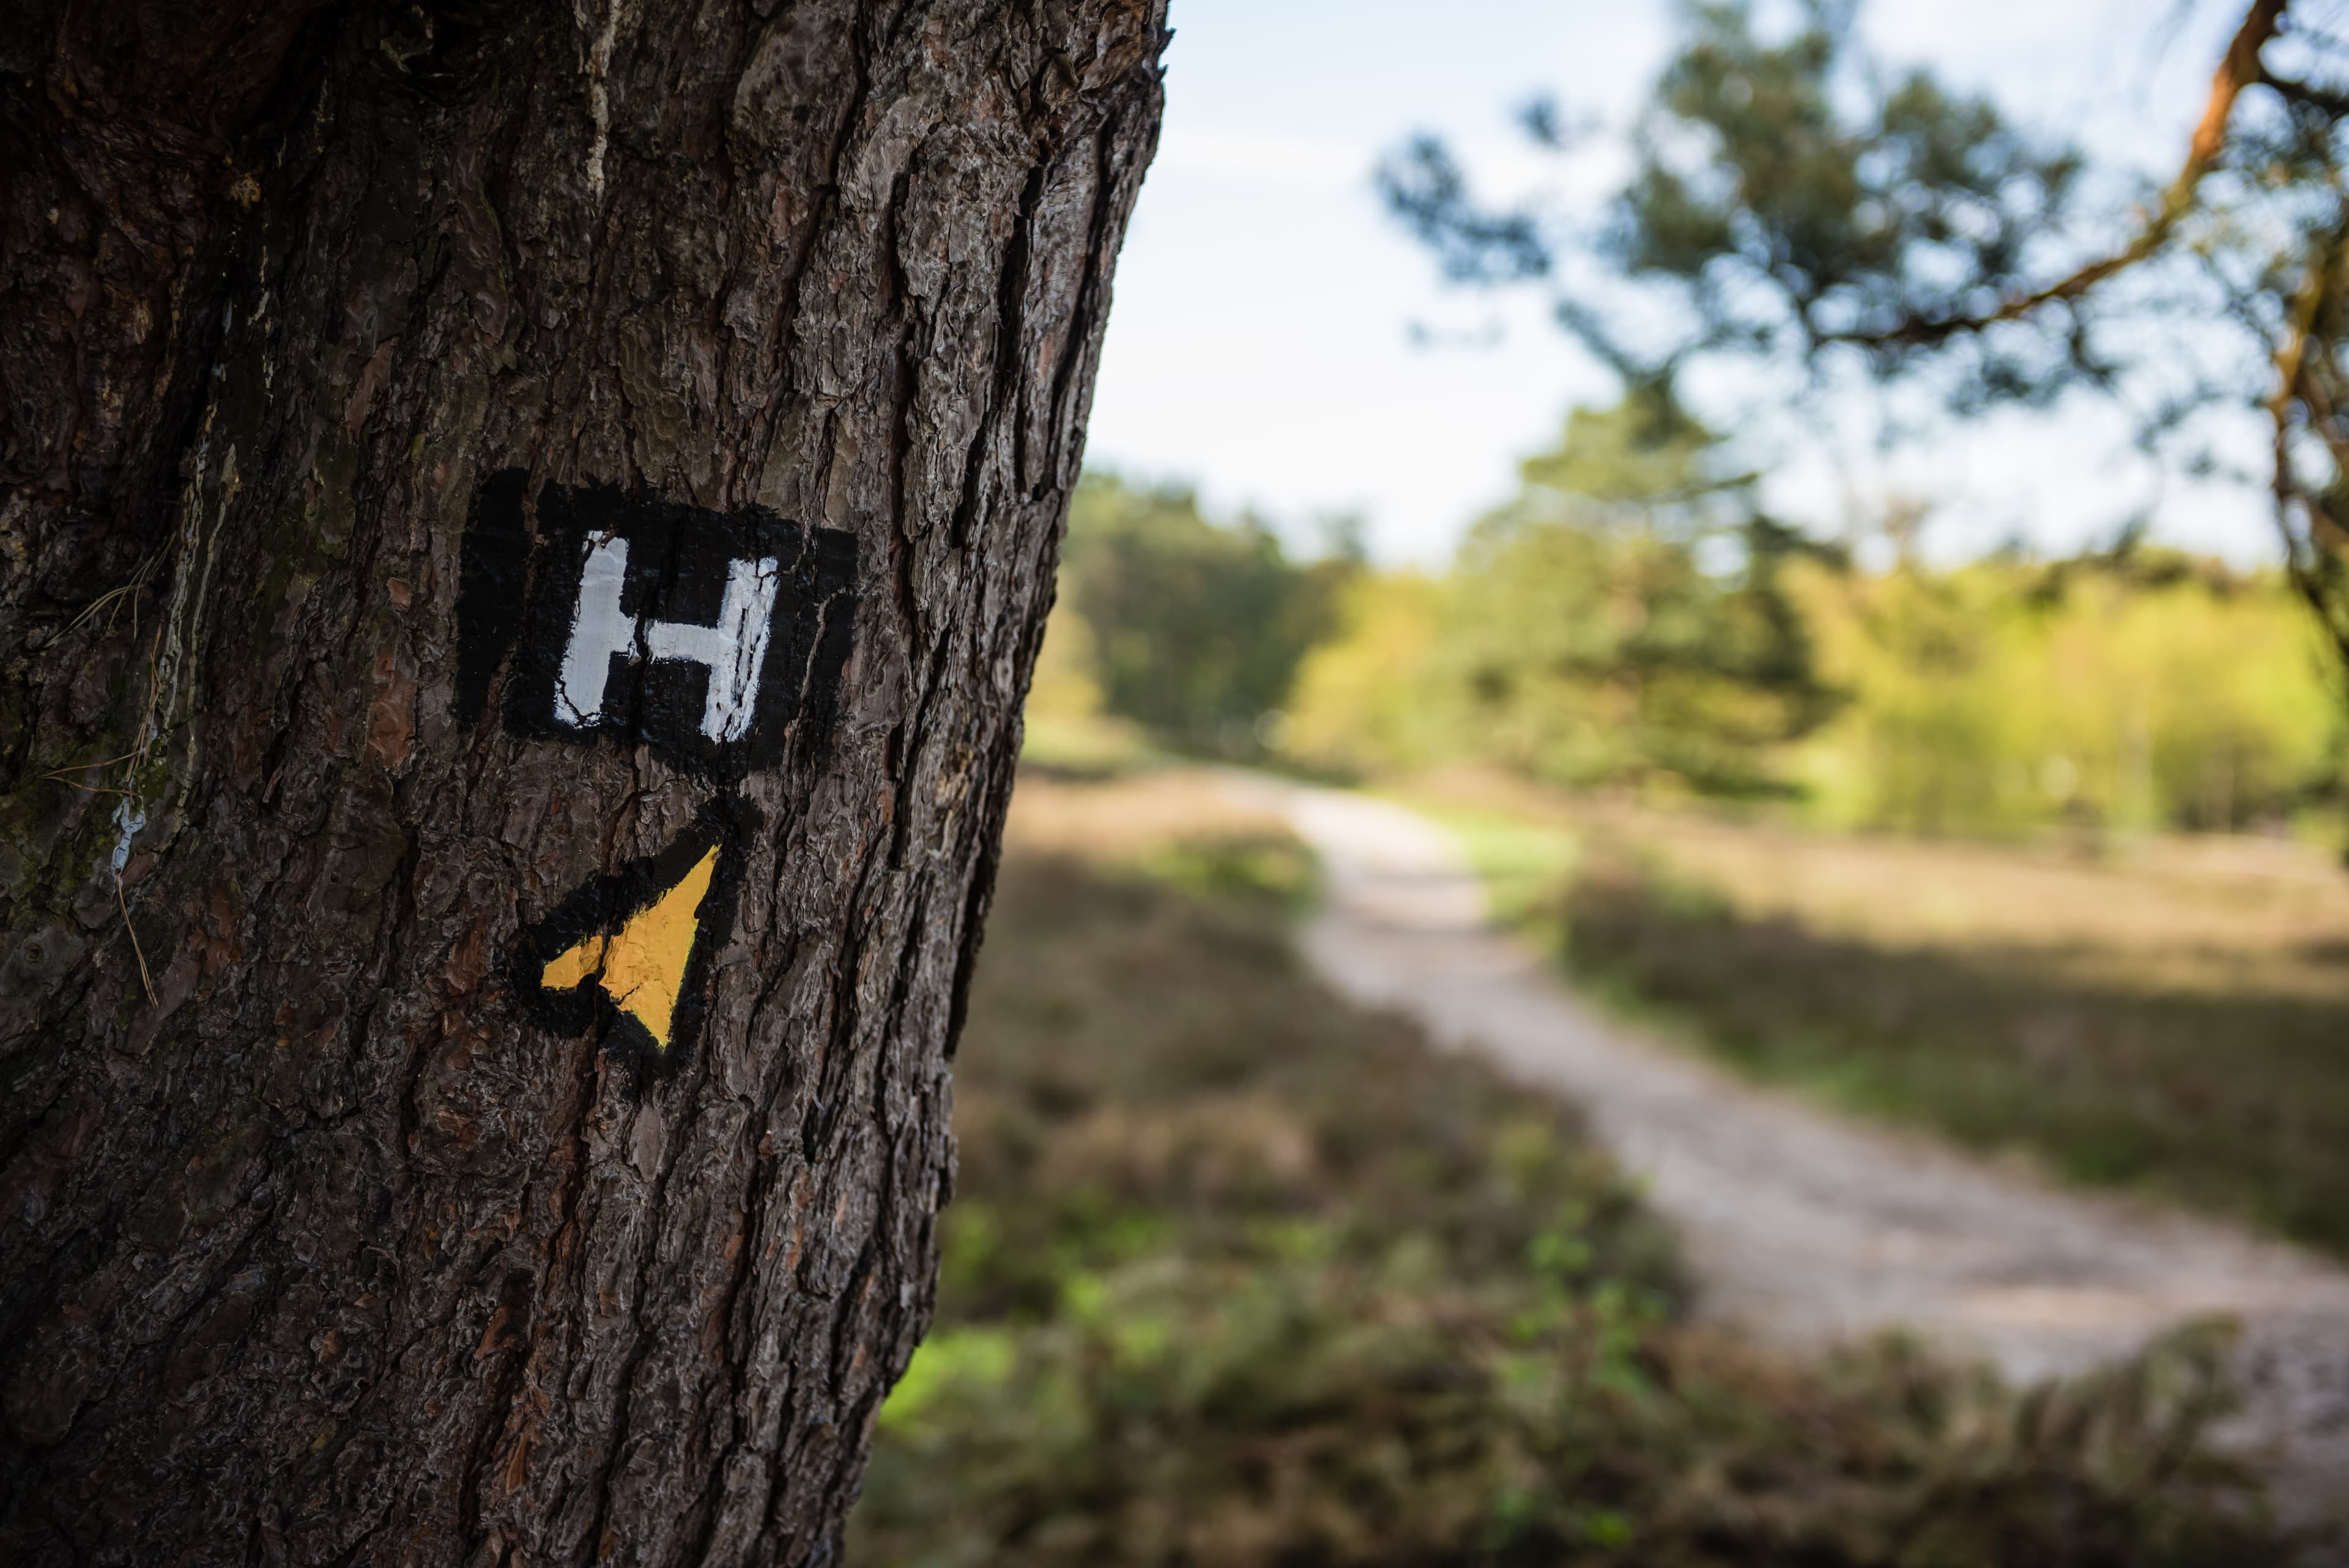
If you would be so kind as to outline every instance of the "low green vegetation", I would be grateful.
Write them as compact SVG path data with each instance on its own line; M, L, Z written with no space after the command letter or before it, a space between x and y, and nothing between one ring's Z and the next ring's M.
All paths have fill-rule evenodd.
M2253 993L2176 994L2149 974L2135 985L2077 978L2029 951L1905 950L1819 932L1785 917L1747 919L1706 889L1660 878L1626 857L1579 877L1562 901L1567 953L1578 971L1685 1020L1723 1054L1760 1075L1816 1090L1856 1111L1921 1122L1978 1148L2026 1150L2067 1176L2233 1210L2293 1237L2349 1254L2349 1007L2339 1000Z
M2023 1396L1891 1342L1814 1370L1773 1362L1688 1325L1671 1244L1570 1114L1319 990L1292 960L1285 927L1308 875L1297 846L1205 784L1148 774L1106 785L1023 780L957 1072L957 1194L945 1216L937 1324L879 1419L873 1469L848 1541L849 1561L871 1564L2214 1564L2281 1560L2230 1474L2197 1441L2220 1402L2217 1339L2189 1334L2095 1383Z

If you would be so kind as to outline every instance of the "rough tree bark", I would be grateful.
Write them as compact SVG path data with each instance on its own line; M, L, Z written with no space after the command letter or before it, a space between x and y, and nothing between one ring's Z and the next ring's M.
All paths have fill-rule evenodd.
M856 1487L873 1413L927 1319L933 1220L951 1181L948 1074L1122 235L1157 132L1164 0L17 0L0 26L0 1562L771 1563L824 1561ZM545 605L585 603L611 518L641 518L610 676L604 723L546 723ZM678 848L720 866L673 1015L621 994L617 919L678 878ZM702 701L730 552L755 608L781 587L755 748ZM675 978L654 939L626 962ZM686 581L706 535L719 576Z

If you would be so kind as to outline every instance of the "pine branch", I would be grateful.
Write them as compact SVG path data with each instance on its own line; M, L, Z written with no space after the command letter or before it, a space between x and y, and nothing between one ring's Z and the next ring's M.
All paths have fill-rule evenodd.
M2039 290L2007 300L1990 312L1930 319L1912 318L1885 331L1822 334L1822 339L1879 348L1929 347L2031 315L2046 306L2077 299L2117 274L2152 256L2168 242L2179 222L2192 210L2201 179L2217 164L2235 103L2245 87L2263 84L2284 90L2261 63L2261 52L2280 29L2289 0L2253 0L2215 74L2203 115L2189 143L2188 157L2159 203L2127 245ZM2312 96L2323 89L2303 88Z

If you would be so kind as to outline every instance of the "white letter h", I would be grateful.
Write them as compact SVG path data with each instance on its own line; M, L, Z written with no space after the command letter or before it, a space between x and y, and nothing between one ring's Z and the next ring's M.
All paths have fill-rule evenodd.
M747 732L752 719L780 584L780 562L772 558L731 561L716 626L644 620L626 615L620 607L628 556L627 540L595 535L584 568L572 634L554 691L554 718L564 724L585 728L601 722L611 656L700 663L710 671L700 731L713 742L736 742Z

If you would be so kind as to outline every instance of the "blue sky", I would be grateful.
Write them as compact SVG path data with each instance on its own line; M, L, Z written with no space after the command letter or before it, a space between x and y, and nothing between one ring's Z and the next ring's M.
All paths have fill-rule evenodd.
M1539 177L1508 115L1537 90L1554 91L1568 110L1625 120L1662 61L1671 36L1667 0L1174 0L1165 132L1123 256L1092 430L1090 460L1148 477L1195 481L1216 509L1256 506L1309 539L1314 515L1360 512L1381 559L1440 562L1475 514L1509 493L1517 460L1551 441L1569 403L1610 396L1608 378L1543 320L1538 303L1445 294L1426 257L1381 213L1368 178L1377 157L1418 129L1440 130L1498 187ZM1933 504L1928 540L1938 555L1961 556L2019 534L2050 552L2079 547L2148 505L2157 536L2245 561L2272 556L2264 499L2256 490L2166 473L2129 453L2123 415L2085 404L2059 413L1952 425L1889 458L1781 434L1773 506L1824 534L1847 528L1898 494ZM2175 168L2240 1L1875 0L1863 9L1863 30L1891 63L1928 62L1956 83L1992 92L2020 120L2080 140L2099 158L2158 173ZM2261 433L2241 421L2218 438L2255 464ZM1452 347L1413 347L1413 321L1444 329Z

